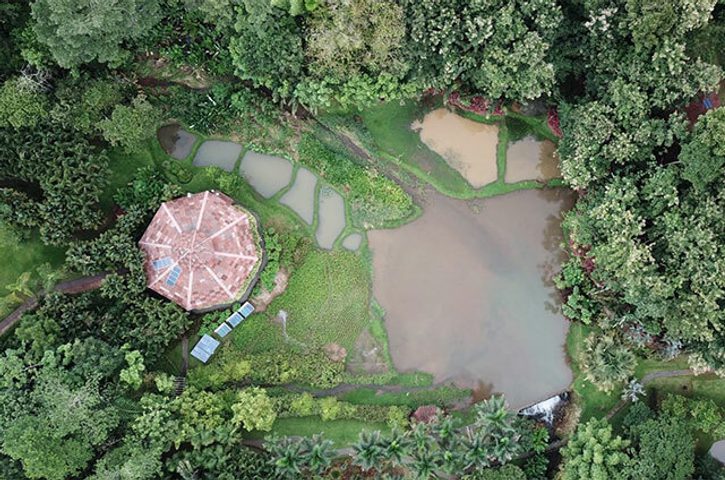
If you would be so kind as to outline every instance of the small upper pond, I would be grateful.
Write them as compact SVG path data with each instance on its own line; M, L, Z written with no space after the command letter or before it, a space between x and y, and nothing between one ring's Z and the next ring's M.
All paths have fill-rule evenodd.
M191 152L193 146L196 140L196 136L183 129L177 124L172 124L163 126L157 130L157 137L160 144L165 151L171 156L176 159L181 160L185 159Z
M338 192L326 186L320 189L319 196L318 221L318 225L316 233L316 238L319 246L325 249L332 249L335 241L345 228L346 222L344 200Z
M431 149L443 157L450 166L455 169L475 188L481 187L497 180L497 168L496 153L498 141L498 127L473 121L458 115L445 108L440 108L427 113L422 122L415 122L410 126L415 130L419 130L422 141Z
M280 198L280 202L295 211L307 224L311 225L314 219L315 191L317 178L312 172L302 166L297 172L295 180L291 188Z
M513 183L525 180L538 180L545 181L561 177L556 150L556 145L549 140L539 141L532 136L528 136L509 145L507 152L507 161L505 179L506 183Z
M423 206L424 214L413 222L396 229L369 231L368 240L373 253L374 295L384 309L391 353L395 366L402 371L420 370L432 373L438 382L454 381L457 385L478 389L480 395L503 392L512 407L519 408L548 397L568 387L573 378L565 360L564 344L568 324L558 311L558 297L551 280L562 262L560 212L571 206L573 199L570 191L558 189L520 191L475 202L464 202L430 192Z

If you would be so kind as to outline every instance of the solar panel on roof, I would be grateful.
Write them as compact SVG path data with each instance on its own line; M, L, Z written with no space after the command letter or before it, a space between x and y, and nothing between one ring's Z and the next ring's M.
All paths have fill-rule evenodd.
M244 319L238 312L234 312L231 316L228 317L226 321L233 327L235 327L239 325Z
M163 257L152 262L152 265L155 270L159 270L167 267L171 264L171 260L172 261L170 257Z
M166 283L170 286L174 286L177 282L181 272L181 269L177 264L172 270L167 279Z
M224 322L224 323L220 324L214 331L216 334L223 338L232 331L231 327Z
M238 311L242 316L246 318L254 312L254 307L251 303L247 302L245 302L240 308Z

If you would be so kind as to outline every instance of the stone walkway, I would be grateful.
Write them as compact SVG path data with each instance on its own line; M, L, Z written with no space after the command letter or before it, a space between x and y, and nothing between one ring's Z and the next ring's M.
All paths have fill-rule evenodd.
M304 167L299 167L295 173L293 164L288 160L278 156L264 154L248 150L242 156L237 173L258 193L266 199L272 199L284 190L284 194L276 200L293 211L308 225L312 226L317 218L315 237L319 246L324 249L330 250L346 229L351 226L348 222L345 214L346 206L344 199L339 192L321 180L315 173ZM207 140L198 148L193 160L193 165L198 167L215 166L231 173L243 149L242 145L231 141ZM351 251L358 250L363 241L363 234L359 232L348 233L342 243L344 248Z

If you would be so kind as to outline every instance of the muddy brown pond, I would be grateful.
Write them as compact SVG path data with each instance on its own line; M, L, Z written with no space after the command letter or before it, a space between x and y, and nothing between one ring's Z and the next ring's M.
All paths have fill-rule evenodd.
M402 371L420 370L432 373L437 382L453 382L460 386L472 388L482 394L503 393L512 407L522 407L550 396L568 387L573 378L565 360L564 344L568 324L558 311L558 298L551 280L562 262L560 213L571 206L573 197L567 189L521 191L474 202L464 202L429 192L423 206L424 212L420 219L396 229L369 232L368 239L373 253L374 295L384 309L392 357L396 368Z
M455 169L475 188L481 187L497 180L497 167L496 154L498 139L498 127L494 125L489 125L476 122L458 115L445 108L439 108L428 113L421 122L415 122L411 125L412 129L420 132L421 140L432 150L439 154L451 167Z

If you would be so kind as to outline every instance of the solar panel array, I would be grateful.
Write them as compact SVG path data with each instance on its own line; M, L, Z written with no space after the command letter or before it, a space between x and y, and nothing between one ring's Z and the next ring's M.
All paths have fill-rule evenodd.
M238 312L234 312L232 315L227 318L226 322L228 322L233 328L239 325L244 319Z
M209 335L204 335L195 346L191 351L191 355L199 360L204 363L206 363L221 343Z
M174 286L176 284L181 273L181 269L177 264L172 270L168 277L166 281L166 284L170 286Z
M255 309L251 303L245 302L242 306L218 326L213 332L221 338L226 337L232 330L243 322ZM204 335L191 352L191 355L203 362L206 363L219 345L221 343L209 335ZM172 270L169 279L173 275L178 266Z
M247 302L245 302L238 311L242 316L246 318L254 312L254 307L251 303Z
M227 335L232 331L232 329L226 322L222 322L214 331L219 337L223 338Z
M163 257L152 262L154 270L159 270L167 267L171 265L172 259L169 257Z

